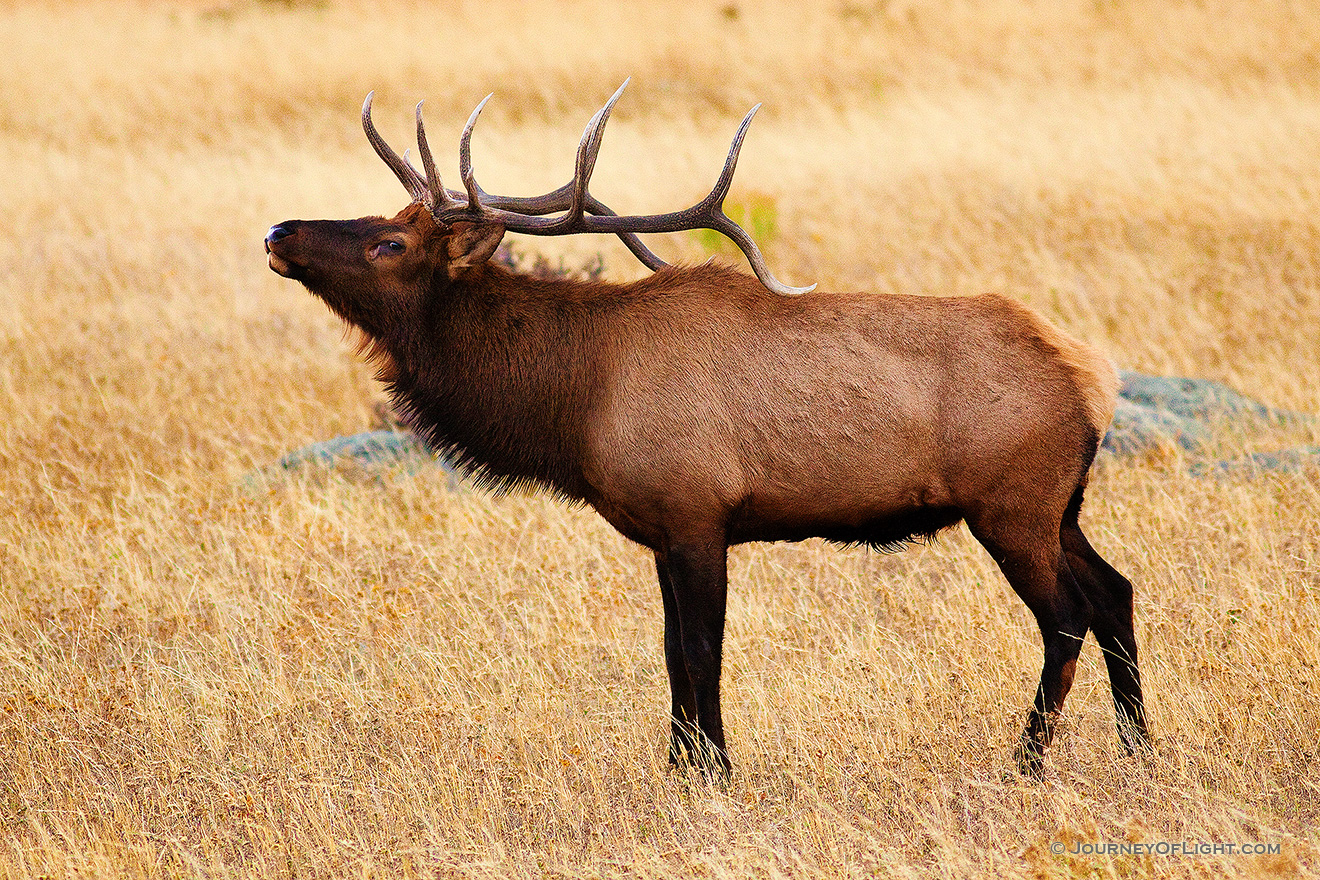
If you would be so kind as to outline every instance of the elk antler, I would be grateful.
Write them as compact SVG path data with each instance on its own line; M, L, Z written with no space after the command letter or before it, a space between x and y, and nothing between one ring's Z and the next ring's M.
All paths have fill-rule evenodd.
M749 234L723 212L723 203L731 183L741 145L751 121L761 104L756 105L744 118L734 138L722 172L711 192L695 205L683 210L659 215L619 216L587 191L609 115L630 80L626 80L587 125L578 148L573 179L560 188L536 197L508 197L487 194L477 183L472 168L470 142L475 122L491 95L482 101L469 117L460 142L460 175L466 192L445 189L436 170L425 135L420 102L416 108L418 148L424 171L420 173L388 146L372 124L370 113L372 94L368 95L362 110L363 127L371 145L413 197L427 206L437 222L448 223L460 220L481 220L500 223L509 231L548 236L587 232L617 234L644 265L653 270L668 265L642 244L635 234L672 232L704 228L718 231L733 241L742 250L758 278L766 288L785 297L809 292L816 287L791 287L777 280L766 265L763 255Z

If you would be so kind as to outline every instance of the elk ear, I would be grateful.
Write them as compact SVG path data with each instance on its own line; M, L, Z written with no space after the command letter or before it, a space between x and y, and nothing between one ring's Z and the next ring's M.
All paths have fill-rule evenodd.
M458 222L453 225L447 242L448 264L448 274L452 280L465 270L478 266L486 262L497 248L505 232L504 226L496 223L474 223Z

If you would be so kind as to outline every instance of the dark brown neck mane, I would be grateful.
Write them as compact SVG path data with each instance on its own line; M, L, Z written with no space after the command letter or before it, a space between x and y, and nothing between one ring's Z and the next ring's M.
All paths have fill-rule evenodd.
M420 323L426 332L390 341L373 340L369 350L381 365L380 376L405 423L482 486L501 489L538 487L576 501L587 492L580 465L584 426L610 350L605 338L621 307L677 296L694 278L738 273L715 266L666 269L635 283L624 284L533 278L488 263L433 297L434 306Z

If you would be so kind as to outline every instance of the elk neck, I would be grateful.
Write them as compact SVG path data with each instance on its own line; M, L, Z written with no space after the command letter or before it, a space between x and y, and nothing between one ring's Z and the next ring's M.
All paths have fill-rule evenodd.
M386 346L389 357L381 372L396 408L410 427L482 483L499 489L531 484L580 500L586 490L579 462L586 415L601 368L601 313L608 308L614 286L527 277L487 263L439 290L428 300L423 317Z

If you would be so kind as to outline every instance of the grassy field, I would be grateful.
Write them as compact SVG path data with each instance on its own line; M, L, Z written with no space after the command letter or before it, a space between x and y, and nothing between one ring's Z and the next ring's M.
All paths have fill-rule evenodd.
M619 211L642 213L686 207L712 184L741 114L761 100L730 199L753 215L775 274L789 283L921 294L1005 291L1134 369L1218 379L1276 406L1320 413L1320 18L1313 4L1280 0L1012 2L441 3L416 5L206 0L174 4L103 2L0 6L0 512L0 877L1320 877L1320 475L1196 480L1177 451L1100 464L1082 518L1095 545L1138 585L1137 614L1157 755L1138 766L1121 755L1098 649L1088 643L1044 781L1005 776L1041 660L1035 623L964 528L895 556L809 543L734 549L723 699L737 773L726 790L668 773L660 602L650 558L590 513L544 499L449 491L440 478L291 480L254 493L242 478L293 447L369 428L382 393L325 306L266 268L261 237L278 220L397 212L407 197L361 136L357 110L373 88L381 131L400 149L409 142L412 104L425 97L432 143L452 186L460 125L484 94L495 91L473 143L479 177L490 191L540 193L567 180L581 126L627 75L634 78L607 131L592 190ZM517 245L573 267L600 255L610 278L643 272L617 242L581 238ZM1225 429L1221 446L1240 453L1320 438ZM702 261L710 242L693 234L653 242L668 259ZM1135 855L1106 849L1128 841L1195 850Z

